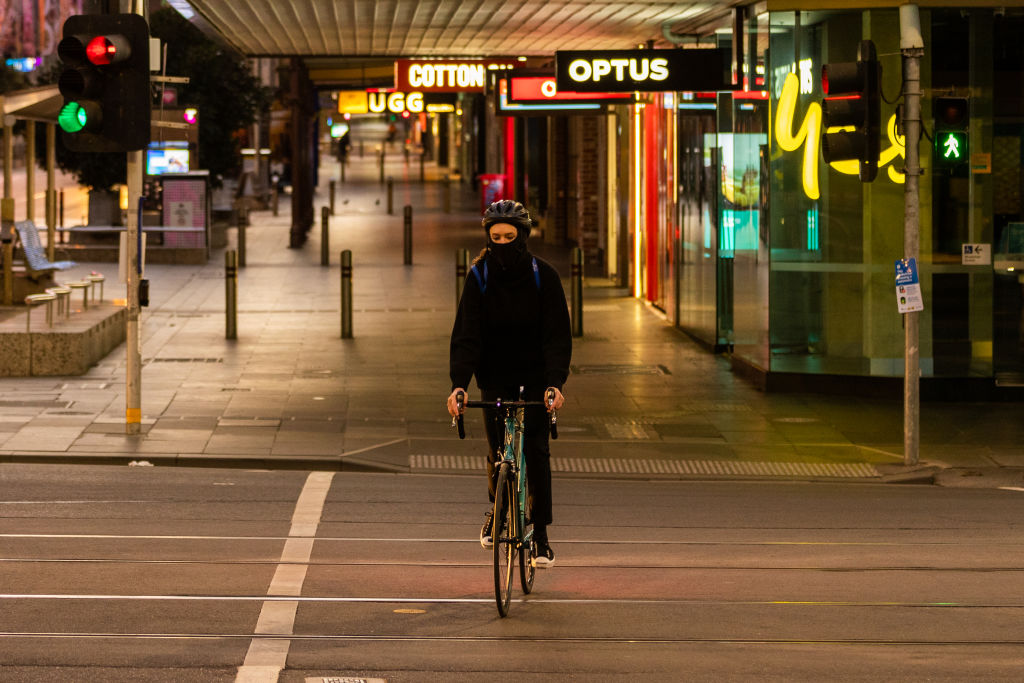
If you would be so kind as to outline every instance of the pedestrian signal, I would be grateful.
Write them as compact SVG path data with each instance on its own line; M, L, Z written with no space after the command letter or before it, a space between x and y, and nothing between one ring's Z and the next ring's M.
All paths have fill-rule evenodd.
M860 162L859 178L864 182L871 182L876 177L880 147L881 118L880 113L880 93L881 66L877 59L875 47L872 41L864 40L859 44L857 62L825 64L822 69L822 86L825 96L822 105L822 155L826 162L856 160Z
M148 51L149 35L148 24L142 16L134 14L111 15L75 15L65 20L62 39L58 45L58 54L63 66L57 85L65 100L58 116L58 124L63 132L63 143L71 150L82 152L122 152L145 149L150 140L150 121L151 101Z
M935 157L941 163L949 165L968 162L968 140L966 131L936 131L935 138Z

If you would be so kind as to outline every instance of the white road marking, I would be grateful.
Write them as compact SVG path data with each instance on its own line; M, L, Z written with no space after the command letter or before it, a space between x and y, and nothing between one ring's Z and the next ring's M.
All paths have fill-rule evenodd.
M408 437L402 437L389 441L350 451L346 451L340 454L342 458L361 453L392 445L405 441L408 441Z
M315 535L334 474L329 472L312 472L308 477L296 504L288 537L282 551L281 558L261 610L255 630L256 636L290 636L293 632L298 601L294 599L283 599L279 596L300 596L312 550ZM235 683L276 683L286 663L290 640L286 638L264 638L252 639L244 661L236 676Z
M1020 492L1024 492L1024 487L1019 487L1006 486L1002 487L997 487L1001 490L1015 491Z

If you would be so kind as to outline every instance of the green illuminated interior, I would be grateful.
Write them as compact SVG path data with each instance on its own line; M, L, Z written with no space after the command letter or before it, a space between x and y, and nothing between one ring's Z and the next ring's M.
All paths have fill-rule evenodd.
M79 132L85 128L88 122L88 118L86 110L79 103L72 101L63 106L58 116L58 123L62 130L69 133Z

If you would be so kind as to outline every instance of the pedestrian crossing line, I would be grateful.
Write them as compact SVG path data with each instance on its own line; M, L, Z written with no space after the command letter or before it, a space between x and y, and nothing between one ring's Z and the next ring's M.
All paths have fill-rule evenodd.
M872 464L863 462L840 463L749 461L691 460L671 460L616 458L580 458L552 457L551 462L552 473L610 474L738 476L753 476L861 478L877 478L881 475ZM414 470L448 470L483 471L484 465L482 456L412 454L410 458L410 468Z

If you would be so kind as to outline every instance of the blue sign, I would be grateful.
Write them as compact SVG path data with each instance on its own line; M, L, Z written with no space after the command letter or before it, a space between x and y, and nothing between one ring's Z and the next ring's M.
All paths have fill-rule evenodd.
M895 261L896 285L905 285L919 284L919 280L917 267L916 258L900 259Z

